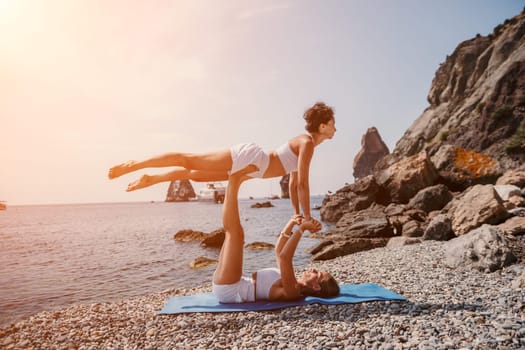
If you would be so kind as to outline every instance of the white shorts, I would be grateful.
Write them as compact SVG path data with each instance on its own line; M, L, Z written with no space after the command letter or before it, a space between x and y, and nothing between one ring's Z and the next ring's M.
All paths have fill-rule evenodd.
M246 143L240 144L231 147L232 167L229 173L231 175L253 164L260 170L247 174L247 175L253 178L262 178L268 167L269 163L269 155L261 149L262 148L254 143Z
M242 276L238 282L231 284L217 284L213 283L212 288L213 294L216 296L220 303L236 303L253 302L255 301L254 288L254 283L252 277Z

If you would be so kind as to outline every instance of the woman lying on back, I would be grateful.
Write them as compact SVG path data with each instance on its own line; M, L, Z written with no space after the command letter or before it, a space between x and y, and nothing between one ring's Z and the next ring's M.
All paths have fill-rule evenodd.
M320 223L314 220L306 221L294 216L285 226L278 239L276 250L277 268L270 268L259 270L250 275L243 275L244 232L240 220L238 206L238 193L241 183L249 178L247 174L253 166L249 167L230 176L223 208L223 222L225 233L225 239L220 253L218 265L213 277L213 292L221 303L233 303L252 302L258 300L280 301L301 299L306 296L313 296L330 297L339 294L339 286L333 277L327 272L320 272L314 269L303 272L301 278L296 278L293 266L293 257L304 230L315 232L321 229ZM297 225L299 229L292 230Z

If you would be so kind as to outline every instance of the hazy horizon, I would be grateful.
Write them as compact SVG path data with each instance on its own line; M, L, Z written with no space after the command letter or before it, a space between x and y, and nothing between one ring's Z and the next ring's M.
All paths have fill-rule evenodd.
M320 100L334 107L337 131L335 137L317 147L311 165L310 186L312 195L324 195L354 181L352 163L366 129L375 125L390 150L428 105L427 96L436 70L460 43L479 35L489 35L495 27L524 10L525 0L447 0L440 2L423 2L415 0L383 1L290 1L158 2L134 1L0 0L0 30L7 35L0 36L0 135L3 145L0 155L0 200L10 205L75 204L164 201L169 183L129 193L125 192L126 185L144 173L157 173L171 169L147 169L109 181L106 175L110 166L132 159L141 159L170 151L197 152L224 149L241 142L256 142L269 151L304 130L302 115L305 109ZM243 185L240 196L261 198L280 193L279 179L253 179ZM205 184L192 183L197 193Z

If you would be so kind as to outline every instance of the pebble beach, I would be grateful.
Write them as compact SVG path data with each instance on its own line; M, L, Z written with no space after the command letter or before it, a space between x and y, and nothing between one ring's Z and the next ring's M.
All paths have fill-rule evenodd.
M301 306L274 311L235 313L206 313L171 315L156 315L170 296L191 294L211 290L210 286L181 290L168 290L118 302L78 305L51 312L43 312L11 325L0 329L0 348L5 349L525 349L525 291L514 283L525 271L525 260L520 249L517 263L492 273L479 272L466 267L452 270L443 265L444 242L425 241L420 244L391 248L380 248L313 264L318 269L328 270L342 283L376 283L408 297L404 302L373 302L332 306L320 305ZM515 247L525 246L525 236L515 237Z

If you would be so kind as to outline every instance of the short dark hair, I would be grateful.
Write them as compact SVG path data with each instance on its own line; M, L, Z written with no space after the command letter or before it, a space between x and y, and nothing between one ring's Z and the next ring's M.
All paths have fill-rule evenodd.
M316 102L314 105L306 110L303 116L306 122L305 129L309 132L318 132L320 124L325 124L334 118L334 109L323 102Z
M328 277L319 282L320 290L315 290L307 286L303 285L301 287L301 292L300 292L302 296L313 296L325 298L337 296L340 291L339 285L335 279L331 274L327 273Z

